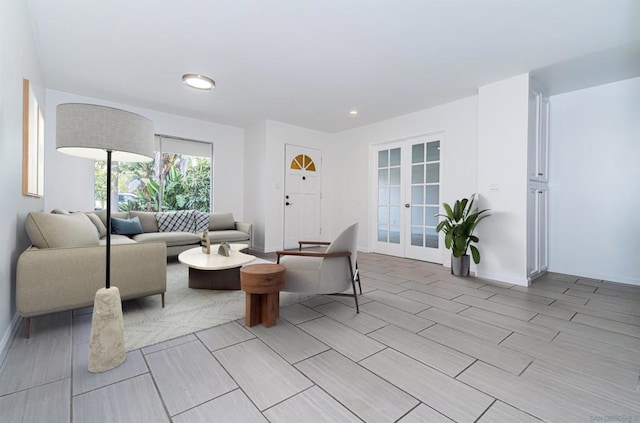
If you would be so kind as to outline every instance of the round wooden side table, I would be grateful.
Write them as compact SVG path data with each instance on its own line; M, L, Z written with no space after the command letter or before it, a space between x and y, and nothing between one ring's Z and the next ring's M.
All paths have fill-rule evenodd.
M278 264L256 264L244 266L240 270L240 275L241 287L246 293L245 324L250 327L258 324L262 324L266 327L270 327L276 324L276 320L279 316L279 292L284 285L285 266Z

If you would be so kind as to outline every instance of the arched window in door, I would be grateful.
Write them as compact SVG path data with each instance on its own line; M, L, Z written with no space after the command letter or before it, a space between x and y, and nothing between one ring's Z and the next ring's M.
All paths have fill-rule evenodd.
M290 168L296 170L304 170L312 172L316 171L315 165L313 161L309 156L302 154L295 156L290 165Z

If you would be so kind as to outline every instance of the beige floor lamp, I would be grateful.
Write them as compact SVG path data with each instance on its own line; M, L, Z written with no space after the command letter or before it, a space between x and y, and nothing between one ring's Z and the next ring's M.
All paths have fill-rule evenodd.
M153 159L154 132L152 123L149 119L133 113L109 107L89 104L73 103L57 105L56 116L56 142L57 150L63 153L96 160L107 160L106 254L105 287L98 290L95 295L89 350L89 360L88 371L93 372L102 372L115 368L125 361L124 331L121 300L118 288L110 286L111 254L111 183L112 161L123 162L145 162Z

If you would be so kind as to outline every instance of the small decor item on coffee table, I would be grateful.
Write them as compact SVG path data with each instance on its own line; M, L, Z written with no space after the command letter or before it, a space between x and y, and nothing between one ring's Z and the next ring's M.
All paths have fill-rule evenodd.
M210 240L208 230L204 230L201 240L202 252L206 254L210 254Z
M276 324L276 320L279 316L279 292L284 286L285 268L283 265L275 264L257 264L244 266L240 270L240 277L242 290L246 292L245 324L250 327L254 326L258 324L262 324L266 327L271 327Z
M218 254L223 255L221 256L229 257L230 253L230 246L228 242L222 241L218 249Z

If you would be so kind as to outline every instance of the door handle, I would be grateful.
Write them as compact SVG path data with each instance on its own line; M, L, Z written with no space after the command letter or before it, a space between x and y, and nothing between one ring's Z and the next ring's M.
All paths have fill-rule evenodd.
M293 205L293 203L287 202L285 204L286 206Z
M411 204L410 206L410 203L405 203L405 208L410 208Z

